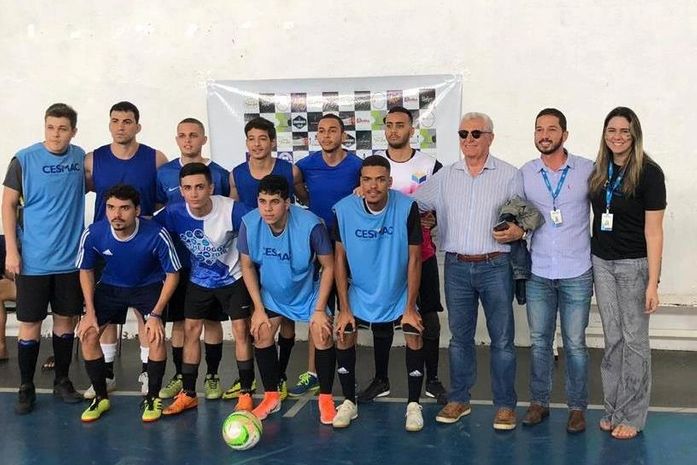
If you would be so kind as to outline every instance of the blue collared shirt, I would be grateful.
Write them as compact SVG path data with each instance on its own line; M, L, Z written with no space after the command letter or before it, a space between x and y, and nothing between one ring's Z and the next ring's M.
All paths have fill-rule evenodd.
M521 169L525 194L526 198L545 216L545 223L534 232L531 241L532 274L548 279L564 279L578 277L591 268L590 245L590 206L588 181L593 169L593 161L569 153L566 161L557 171L549 169L539 158L527 162ZM568 166L569 170L561 190L556 200L556 206L561 212L563 222L556 226L550 216L553 206L552 196L545 183L542 173L543 169L548 177L553 191L557 186L563 171Z
M484 254L498 251L510 252L510 245L500 244L493 239L492 230L497 221L501 206L515 195L523 196L522 176L517 168L489 154L481 174L472 177L463 159L440 170L425 182L414 195L421 211L435 211L438 218L438 237L442 249L448 252L470 255Z

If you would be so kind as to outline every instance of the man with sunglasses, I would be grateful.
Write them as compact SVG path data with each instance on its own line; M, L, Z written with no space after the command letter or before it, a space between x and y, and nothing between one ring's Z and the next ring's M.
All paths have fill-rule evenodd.
M476 380L476 356L474 342L479 300L483 307L491 340L491 374L494 405L497 411L492 426L498 430L513 430L516 425L515 409L517 398L514 386L516 367L516 357L514 344L513 293L513 281L509 255L510 247L507 243L524 238L525 232L515 224L509 223L499 231L492 230L498 219L500 206L515 195L523 196L522 178L517 168L490 154L489 150L494 138L493 124L488 115L481 113L466 113L459 124L460 147L464 159L442 169L427 181L414 195L422 212L435 211L439 222L439 243L446 252L445 265L445 293L451 337L449 348L451 389L448 395L448 402L435 419L442 423L454 423L471 412L470 391Z

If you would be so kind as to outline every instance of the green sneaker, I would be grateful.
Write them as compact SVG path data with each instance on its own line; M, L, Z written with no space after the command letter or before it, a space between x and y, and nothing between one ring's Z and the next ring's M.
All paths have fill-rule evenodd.
M182 390L183 386L182 375L178 373L178 375L173 376L166 386L161 389L159 393L159 399L168 399L172 398L178 394Z
M211 374L207 374L204 383L205 397L207 400L211 400L220 399L223 394L221 385L220 380L217 374L215 375Z
M288 395L292 398L296 398L304 395L309 392L316 395L319 391L319 382L317 376L308 372L306 372L299 375L299 377L297 385L288 391Z
M143 407L142 422L152 422L157 420L161 417L163 408L162 404L162 400L158 397L154 398L147 397L143 402Z
M106 412L110 409L110 403L109 399L105 398L102 399L98 398L94 398L92 402L88 408L82 413L81 418L81 422L92 422L97 420Z
M288 396L288 392L287 381L284 379L282 379L279 384L278 391L279 391L280 399L281 401L285 400Z
M225 391L222 396L222 400L230 400L238 398L241 392L241 387L240 380L238 377L233 383L230 388ZM256 380L254 380L252 384L252 388L250 393L255 393L256 389Z

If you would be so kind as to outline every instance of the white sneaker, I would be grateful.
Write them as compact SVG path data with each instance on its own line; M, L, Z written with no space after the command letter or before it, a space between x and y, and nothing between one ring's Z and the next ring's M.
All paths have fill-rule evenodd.
M333 420L332 424L334 428L345 428L349 426L352 420L355 420L358 416L358 410L357 405L349 400L345 400L337 409L337 412Z
M410 402L407 406L405 417L406 417L405 427L406 431L413 432L422 431L424 424L422 413L422 407L419 403L415 402Z
M143 396L147 396L149 388L148 383L149 385L149 379L148 374L147 372L143 372L139 375L138 379L138 383L139 381L142 385L141 388L141 392Z
M93 386L91 384L88 389L84 392L83 397L88 400L92 400L96 397L96 393ZM107 392L110 393L116 390L116 382L115 378L106 378L106 382Z

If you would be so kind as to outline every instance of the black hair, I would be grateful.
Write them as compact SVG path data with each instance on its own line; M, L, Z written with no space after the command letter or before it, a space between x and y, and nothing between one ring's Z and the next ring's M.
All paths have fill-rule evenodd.
M535 120L536 122L542 116L550 115L555 117L558 119L560 128L565 132L567 131L567 121L565 115L559 110L555 108L545 108L538 113Z
M212 185L212 176L211 171L209 167L203 163L187 163L180 169L179 176L180 182L183 177L194 175L204 175L208 183Z
M333 119L337 121L340 127L342 133L343 132L345 131L345 126L343 121L338 115L331 113L325 113L318 121L318 123L324 119Z
M276 130L274 124L268 120L260 117L256 117L251 120L245 125L244 130L246 136L251 129L257 129L262 130L267 132L268 136L271 140L276 140Z
M202 133L202 135L205 135L205 128L202 122L196 118L188 117L179 122L178 125L180 125L185 123L189 123L198 125L201 129Z
M72 130L76 127L77 121L77 112L73 108L66 104L62 103L54 103L48 107L45 113L45 121L48 117L67 118L70 122Z
M119 200L125 201L130 200L136 208L140 206L140 194L136 188L128 184L116 184L106 191L104 195L105 202L114 197Z
M413 124L413 116L411 112L407 109L401 106L394 106L388 111L387 115L395 113L402 113L407 115L409 120L410 124ZM386 116L383 120L384 123L386 120Z
M390 164L387 158L379 155L372 155L367 157L363 160L361 168L361 173L363 167L374 166L385 167L389 175L391 168Z
M126 101L122 101L113 105L109 112L109 116L113 111L120 112L131 112L134 114L135 122L139 124L139 118L140 116L138 108L130 102Z
M276 195L277 194L284 200L289 199L289 185L287 180L284 176L270 174L261 179L259 183L258 194Z

